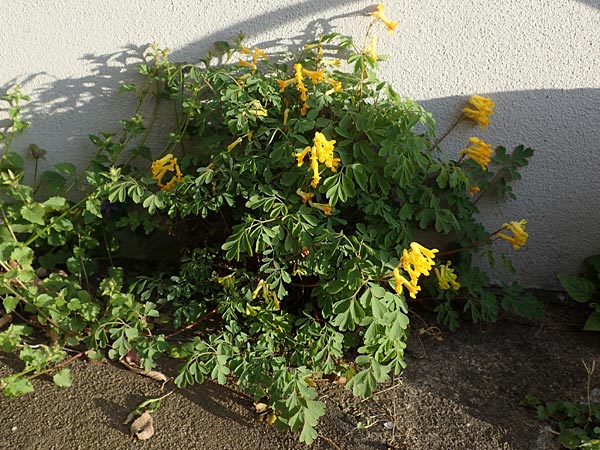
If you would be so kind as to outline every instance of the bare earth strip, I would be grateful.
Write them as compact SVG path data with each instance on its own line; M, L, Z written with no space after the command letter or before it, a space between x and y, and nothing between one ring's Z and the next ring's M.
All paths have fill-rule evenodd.
M543 319L533 322L507 317L494 324L463 325L456 333L445 332L441 343L429 336L412 337L407 354L408 368L401 378L386 386L371 399L364 401L352 397L343 387L321 382L321 399L328 407L319 427L320 438L313 444L313 449L493 450L554 449L550 434L535 417L535 411L519 405L527 393L537 395L541 400L584 399L587 377L581 361L600 363L600 334L581 332L581 313L565 306L549 306ZM57 450L86 449L169 450L306 449L293 434L279 431L258 421L249 398L232 390L209 382L180 391L169 382L161 392L159 383L112 365L101 365L78 361L72 364L73 386L67 389L56 387L47 379L34 380L35 392L16 399L0 398L0 450ZM156 433L149 441L139 441L129 434L129 426L122 423L128 415L142 400L163 395L171 389L175 390L153 414ZM0 354L0 377L19 369L20 362L11 355ZM592 388L600 388L600 373L592 378Z

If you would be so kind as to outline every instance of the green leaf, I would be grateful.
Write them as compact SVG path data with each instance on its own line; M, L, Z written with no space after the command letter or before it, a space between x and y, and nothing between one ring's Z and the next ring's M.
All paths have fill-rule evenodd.
M41 225L45 225L44 217L45 213L45 209L42 205L37 203L35 203L28 205L24 205L20 210L22 217L29 222Z
M593 268L596 272L600 273L600 255L592 255L594 256L587 257L584 261L588 264L593 267Z
M13 311L19 303L19 299L17 297L11 296L6 296L3 300L3 305L7 314Z
M71 377L71 373L70 369L66 368L62 368L62 369L57 372L57 373L53 375L53 381L57 386L65 388L66 387L70 387L72 383Z
M45 188L48 192L52 194L56 194L64 192L66 181L64 177L60 174L56 172L52 171L45 171L41 177L41 181L46 185Z
M593 311L590 315L585 324L583 328L584 331L600 331L600 312L598 311Z
M8 163L6 168L14 169L18 170L22 170L24 165L24 161L22 157L18 153L12 152L8 152L5 156L5 160L4 162Z
M64 197L60 197L54 196L56 197L51 197L42 203L43 207L49 209L53 211L59 211L63 209L66 205L66 200Z
M63 163L59 163L54 165L54 169L59 173L72 176L76 174L76 168L73 164L65 162Z
M558 277L561 284L565 289L571 298L581 303L585 303L591 300L592 297L596 290L596 287L593 282L581 277L564 274L559 274Z
M530 319L538 317L543 313L543 304L530 292L523 294L522 289L517 284L513 284L510 288L507 289L507 293L503 298L501 304L505 311L511 309L517 314L523 317L530 318Z
M22 376L15 377L9 377L8 379L4 379L0 380L0 384L6 383L3 392L6 397L16 397L28 393L33 392L34 389L32 383L26 378Z
M28 326L11 324L5 331L0 333L0 350L7 352L9 352L13 350L21 343L23 335L28 335L31 333L31 329Z
M26 265L30 265L33 261L34 253L32 249L28 247L17 247L11 252L9 259L10 259L18 263L22 266Z

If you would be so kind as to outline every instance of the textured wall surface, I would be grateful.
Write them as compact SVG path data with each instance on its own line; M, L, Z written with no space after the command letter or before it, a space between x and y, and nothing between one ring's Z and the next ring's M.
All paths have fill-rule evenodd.
M534 159L514 188L519 200L502 205L482 204L482 220L493 230L506 221L527 218L530 237L527 246L515 253L507 245L501 246L515 259L521 280L530 287L556 287L555 272L578 272L583 257L600 251L600 200L598 195L600 151L600 0L444 0L388 0L385 13L401 22L393 36L381 31L378 50L391 56L382 66L381 77L391 82L398 92L421 102L435 115L441 132L456 119L465 101L473 92L492 97L498 103L492 123L484 132L465 124L443 147L450 152L460 149L472 133L495 145L513 146L523 143L537 150ZM4 2L0 6L0 92L17 83L33 98L24 111L32 126L16 145L23 149L32 142L48 150L47 164L67 160L83 165L92 151L86 135L117 128L116 119L129 116L133 105L124 97L115 94L119 84L135 78L133 66L151 41L172 49L173 59L193 61L202 56L214 41L228 39L243 31L248 44L268 50L314 38L323 32L335 31L360 38L370 20L367 15L376 5L366 0L265 0L231 0L219 2L204 0L102 0L33 0L26 2Z

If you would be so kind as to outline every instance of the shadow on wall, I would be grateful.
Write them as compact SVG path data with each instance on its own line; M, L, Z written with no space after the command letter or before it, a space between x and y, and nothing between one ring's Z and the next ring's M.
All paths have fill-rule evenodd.
M129 44L113 54L87 54L81 57L82 65L89 68L90 75L78 78L54 79L47 73L42 72L11 80L0 87L1 94L17 84L23 86L24 93L32 96L32 100L23 105L23 117L32 125L25 136L15 143L13 148L24 152L30 143L34 143L48 151L46 158L49 167L67 158L79 167L84 167L94 150L88 139L88 134L96 134L101 131L113 131L119 128L117 120L130 117L135 109L134 101L131 96L116 94L123 83L135 83L141 80L135 66L142 61L142 55L149 45L137 45ZM323 11L339 9L341 5L352 5L362 0L334 0L324 3L319 0L309 0L304 2L265 12L214 32L205 37L171 53L172 60L198 62L218 40L233 40L241 31L248 36L258 35L266 31L281 28L286 24L297 22L300 17L324 17ZM283 38L257 42L247 38L247 46L257 46L270 52L280 51L284 46L294 50L325 33L336 30L335 21L347 17L371 14L373 7L360 9L322 19L311 20L301 33ZM157 128L162 128L167 135L166 124L159 124Z
M519 280L528 287L547 289L559 288L556 272L578 273L584 257L600 252L600 198L597 194L600 181L600 89L542 90L482 93L493 98L497 105L490 125L485 131L468 123L461 124L442 145L442 149L451 154L465 147L467 138L474 135L497 147L501 145L510 150L520 144L533 148L535 152L529 166L522 173L523 179L512 184L518 200L498 203L488 199L480 203L481 219L488 229L496 229L507 221L528 219L527 230L530 236L527 245L517 252L498 242L497 249L508 254L515 263ZM419 102L442 120L438 120L438 133L442 133L456 120L467 99L463 97L446 97Z
M587 5L600 9L600 0L576 0Z
M514 187L519 201L498 206L490 202L482 205L482 219L490 229L509 220L529 219L530 244L514 256L524 284L538 288L557 288L554 271L577 271L583 257L595 252L600 253L600 239L596 225L599 221L600 202L595 187L600 185L598 168L600 161L598 125L600 121L600 89L557 90L553 89L479 94L490 95L498 103L492 125L482 133L477 128L477 135L488 142L510 148L521 143L534 148L537 152L522 181ZM83 168L95 151L87 136L102 131L119 131L118 119L131 117L135 106L131 95L117 95L120 84L140 81L135 68L147 46L128 45L114 54L85 55L81 58L91 69L91 74L82 78L50 79L46 73L33 74L19 83L36 88L28 92L35 98L24 107L25 119L31 122L31 127L15 144L23 153L31 142L47 150L47 160L40 170L67 159ZM267 28L277 29L292 18L322 10L321 2L312 0L242 21L174 52L173 59L193 61L203 57L214 41L230 39L242 29L250 36L264 32ZM326 20L314 19L302 32L292 36L260 42L248 41L272 54L283 46L296 48L324 33L336 31L335 20L348 16L369 14L371 8L332 17ZM439 119L438 130L442 131L455 120L466 99L461 96L425 100L420 102ZM476 131L466 125L444 143L444 149L451 152L465 147L466 138ZM155 151L171 130L166 119L157 125ZM328 4L329 9L346 2L339 0ZM591 5L598 6L598 0L584 0ZM0 87L3 92L10 86Z

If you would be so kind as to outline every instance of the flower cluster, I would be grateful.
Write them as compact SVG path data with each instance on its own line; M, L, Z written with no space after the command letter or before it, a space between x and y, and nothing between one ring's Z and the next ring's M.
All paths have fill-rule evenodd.
M178 164L177 163L177 158L174 158L172 154L167 154L162 158L154 161L151 166L152 176L153 179L157 180L157 184L162 191L172 189L177 182L181 182L183 179L182 173ZM174 173L170 180L165 185L163 182L163 178L169 171Z
M296 63L294 66L294 77L286 80L276 80L282 93L289 85L296 85L297 88L300 94L300 99L303 103L300 112L302 116L306 115L309 108L307 103L308 97L308 90L304 82L304 75L311 79L312 84L315 85L324 82L331 84L332 88L325 92L325 95L329 95L334 92L338 92L342 90L342 84L337 80L327 77L324 70L309 70L302 67L302 64ZM337 62L333 61L330 63L334 64Z
M304 148L301 152L296 153L297 166L301 167L303 165L305 157L310 153L311 168L313 172L313 176L311 184L313 188L317 186L321 178L319 174L319 163L323 164L333 172L336 172L337 166L341 160L333 156L335 140L330 140L328 141L324 134L315 131L315 136L313 140L314 144L312 147L308 146Z
M482 140L476 137L470 137L468 141L469 141L470 146L460 151L461 156L466 156L480 165L483 170L487 170L487 166L491 161L491 156L493 152L491 145L486 143Z
M512 221L508 223L503 223L503 229L506 229L513 233L513 237L503 233L498 233L497 236L510 242L515 250L517 250L526 243L528 236L529 235L525 232L524 225L528 222L524 219L518 222Z
M484 130L490 122L490 117L493 113L493 108L495 107L495 103L491 99L477 95L473 95L468 102L473 108L467 107L463 109L464 116L478 123Z
M393 21L388 18L384 13L384 5L380 3L378 6L376 11L370 14L378 20L381 20L387 28L389 34L392 34L398 24L398 21Z
M440 265L434 268L434 271L438 280L438 284L440 289L445 290L452 289L456 291L460 289L461 285L457 281L457 276L454 272L454 268L450 268L451 262L449 261L444 265Z
M421 275L429 276L431 268L436 264L433 260L438 249L428 249L415 242L410 243L410 250L404 249L402 257L398 266L392 270L395 280L395 290L398 294L402 293L404 286L408 289L410 297L415 299L417 294L422 288L418 285L418 280ZM399 273L399 266L409 275L410 279L409 281Z
M257 66L258 59L261 57L266 60L268 60L267 54L263 51L256 47L252 51L243 45L241 48L241 54L252 55L253 59L252 62L248 62L240 58L238 64L240 66L249 67L253 72L256 70Z

